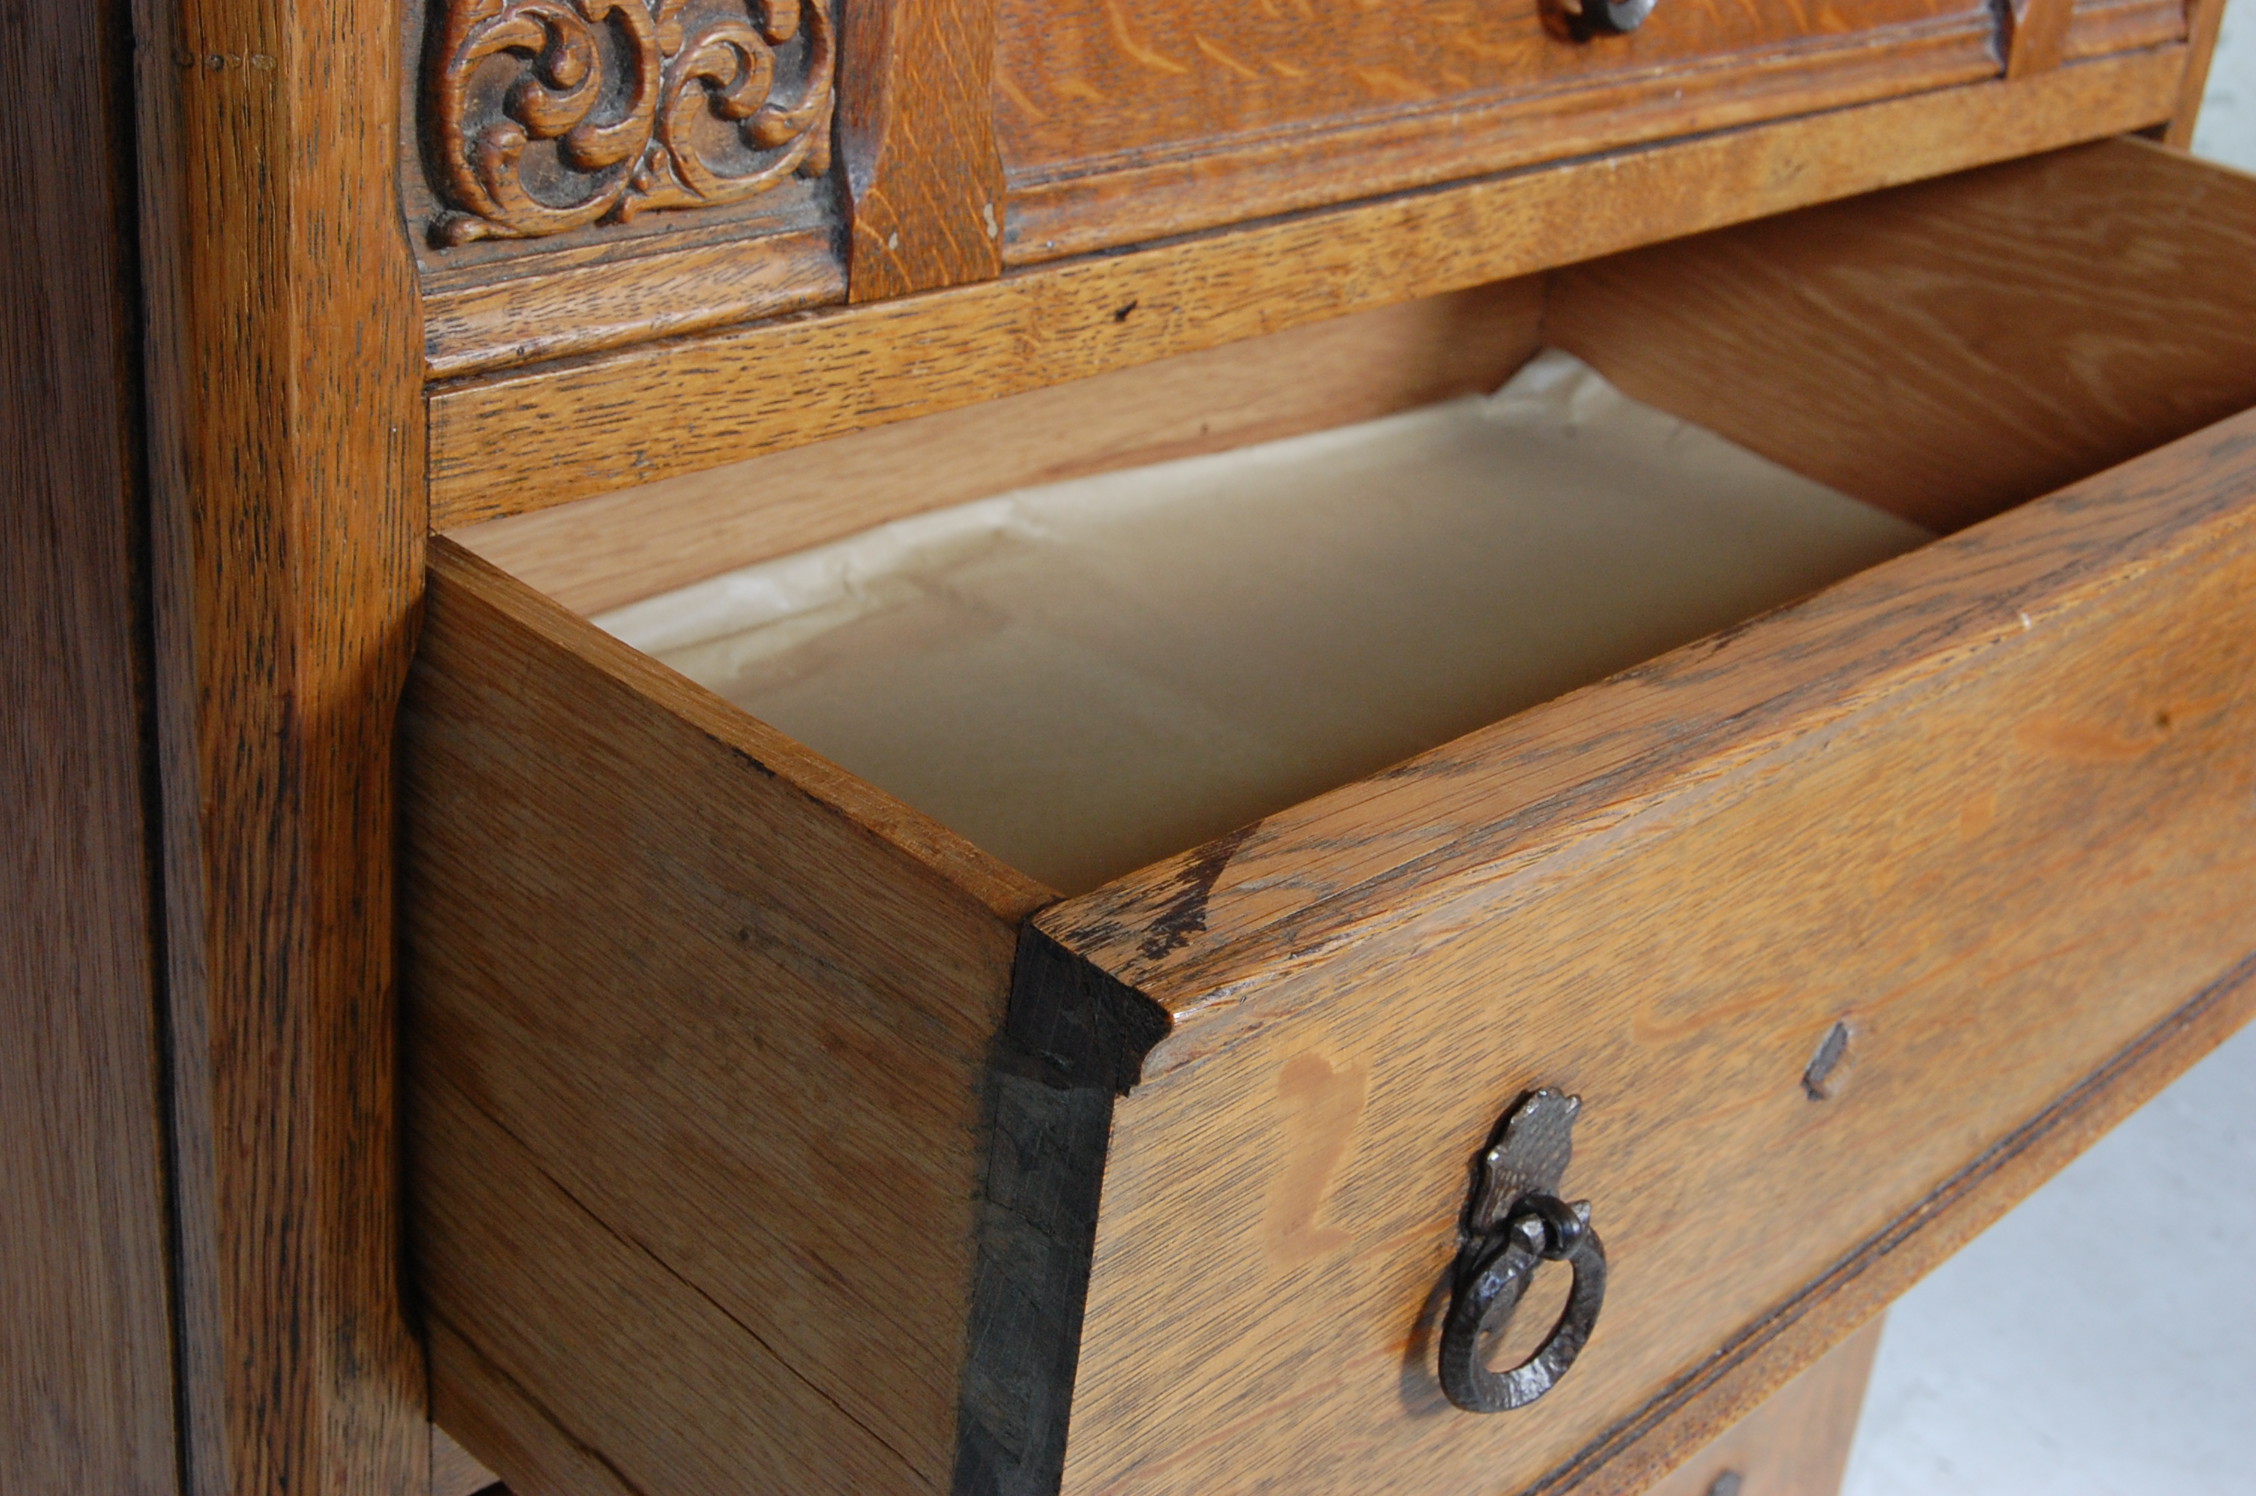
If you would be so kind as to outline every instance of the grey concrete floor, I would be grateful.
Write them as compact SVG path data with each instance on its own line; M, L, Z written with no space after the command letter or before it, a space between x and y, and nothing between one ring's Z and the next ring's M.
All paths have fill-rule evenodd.
M2256 1496L2256 1025L2228 1042L1902 1299L1890 1313L1842 1496ZM2232 0L2194 142L2197 154L2256 171L2256 0Z

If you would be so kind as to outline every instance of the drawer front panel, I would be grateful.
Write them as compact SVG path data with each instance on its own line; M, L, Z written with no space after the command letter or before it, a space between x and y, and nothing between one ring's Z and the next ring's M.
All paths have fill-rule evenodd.
M1685 134L1988 77L1998 72L1994 10L1972 0L1892 0L1808 6L1782 0L1662 1L1636 32L1578 43L1548 31L1535 0L1319 10L1305 5L1123 8L1106 0L1012 1L1001 8L997 64L997 131L1012 192L1007 256L1018 263L1674 134Z
M2062 57L2068 61L2158 46L2185 40L2188 35L2188 7L2175 0L2075 0L2062 41Z
M1590 801L1573 830L1499 855L1229 985L1230 1035L1199 1040L1197 1007L1171 994L1179 1028L1118 1108L1092 1271L1065 1486L1068 1491L1359 1490L1377 1468L1417 1489L1517 1491L1570 1459L1923 1203L2160 1021L2243 983L2256 929L2248 888L2256 815L2256 417L2249 416L1865 575L1807 604L1541 710L1597 741L1725 673L1779 671L1796 719L1761 741ZM1584 1098L1564 1194L1591 1201L1613 1265L1608 1299L1592 1344L1556 1391L1528 1411L1480 1417L1451 1409L1433 1376L1433 1344L1472 1156L1515 1095L1546 1084ZM1506 750L1498 729L1414 762L1402 779L1427 791L1436 835L1475 807L1447 805L1470 760ZM1895 663L1848 686L1840 657L1876 642ZM1810 1064L1837 1024L1848 1047L1818 1084ZM1823 658L1832 680L1789 685L1798 663ZM1071 945L1071 905L1040 922Z

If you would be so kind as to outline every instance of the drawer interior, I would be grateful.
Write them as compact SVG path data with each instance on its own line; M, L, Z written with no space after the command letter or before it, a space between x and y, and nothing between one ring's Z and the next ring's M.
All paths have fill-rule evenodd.
M2246 182L2139 144L2119 142L1968 175L1034 393L456 533L458 540L1055 890L1076 893L1774 606L2256 403L2256 302L2245 277Z
M1501 388L1319 432L1029 488L902 520L597 615L595 622L1064 893L1077 893L1794 598L1932 538L1928 531L1813 482L1616 391L1585 363L1555 349L1532 359Z

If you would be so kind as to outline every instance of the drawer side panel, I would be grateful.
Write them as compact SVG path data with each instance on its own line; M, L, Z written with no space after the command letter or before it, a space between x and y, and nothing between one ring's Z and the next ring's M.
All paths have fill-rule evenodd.
M2045 493L2256 404L2256 180L2141 140L2117 138L1577 265L1551 275L1544 335L1597 365L1620 386L1803 473L1933 529L1954 530L2035 494Z
M595 1451L642 1496L710 1488L695 1471L727 1469L763 1488L859 1491L944 1489L949 1475L972 1259L985 1057L1004 1010L1018 918L1041 899L932 827L841 774L461 550L435 541L423 644L404 718L408 1070L415 1263L432 1318L449 1332L435 1366L442 1403L504 1380L556 1425L564 1445ZM543 1472L508 1468L508 1450L480 1451L514 1483L538 1489ZM480 1359L450 1391L454 1342Z

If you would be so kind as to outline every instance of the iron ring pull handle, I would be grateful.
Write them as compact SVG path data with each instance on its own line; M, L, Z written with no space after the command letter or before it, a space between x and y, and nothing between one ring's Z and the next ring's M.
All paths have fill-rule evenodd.
M1602 1242L1590 1224L1588 1202L1569 1205L1546 1193L1519 1198L1499 1232L1468 1243L1461 1253L1439 1353L1440 1380L1451 1403L1476 1414L1523 1408L1543 1396L1564 1376L1592 1334L1604 1300L1606 1263ZM1569 1264L1574 1275L1567 1303L1544 1343L1521 1364L1499 1373L1485 1366L1482 1343L1510 1320L1538 1267L1548 1260Z
M1588 41L1602 36L1626 34L1637 29L1653 12L1657 0L1539 0L1546 28L1573 41Z

